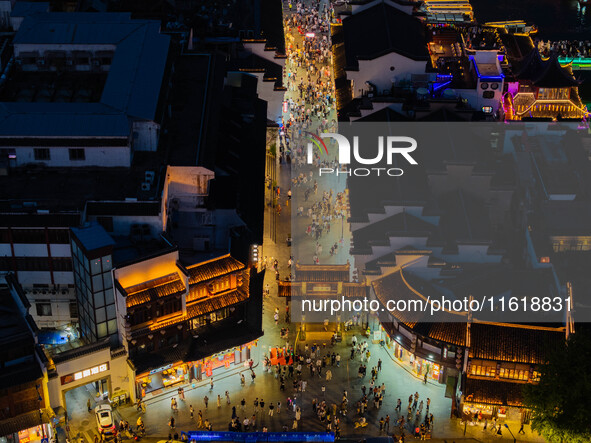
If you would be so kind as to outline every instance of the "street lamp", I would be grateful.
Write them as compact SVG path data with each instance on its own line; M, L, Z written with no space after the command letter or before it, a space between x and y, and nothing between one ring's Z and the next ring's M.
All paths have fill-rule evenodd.
M516 439L509 427L508 424L504 424L504 427L509 431L513 438L513 442L516 443Z

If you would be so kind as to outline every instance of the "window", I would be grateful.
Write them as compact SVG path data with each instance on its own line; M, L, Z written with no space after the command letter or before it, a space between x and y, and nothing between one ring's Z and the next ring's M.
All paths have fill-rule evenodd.
M488 361L475 360L471 362L470 370L470 374L472 375L488 377L495 377L496 371L496 362Z
M59 257L57 258L52 258L52 263L53 271L56 272L67 272L72 271L72 260L68 257Z
M78 318L78 306L77 302L70 302L69 305L70 317L73 318Z
M51 316L52 314L51 303L49 302L36 302L36 307L37 315L40 316Z
M15 259L17 267L17 271L49 271L49 257L16 257Z
M162 316L168 315L181 310L181 304L180 300L175 299L165 302L162 306Z
M50 160L50 150L47 148L35 148L34 151L34 156L35 160L40 161L45 161Z
M528 380L529 374L529 365L519 365L503 364L499 371L499 377L504 378L517 380L521 380L525 381Z
M20 229L12 229L12 235L14 243L22 243L37 244L42 243L46 244L46 234L44 229Z
M84 148L77 148L73 149L69 149L69 159L72 161L81 161L85 160L85 152Z
M49 229L47 230L49 241L49 243L60 244L66 244L70 243L69 238L69 231L66 229Z

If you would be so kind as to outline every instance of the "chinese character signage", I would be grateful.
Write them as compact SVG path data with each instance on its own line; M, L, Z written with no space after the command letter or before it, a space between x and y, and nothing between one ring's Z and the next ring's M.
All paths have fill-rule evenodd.
M98 375L109 370L109 363L108 362L74 373L66 375L61 377L61 384L63 385L83 379L89 377L93 376Z

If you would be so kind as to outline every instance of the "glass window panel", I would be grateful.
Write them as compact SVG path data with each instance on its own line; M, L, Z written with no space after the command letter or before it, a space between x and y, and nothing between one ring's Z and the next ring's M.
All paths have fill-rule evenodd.
M107 309L107 318L108 320L112 320L116 318L116 311L115 306L113 303L112 305L108 305L106 309Z
M103 283L102 274L98 274L100 275L95 275L92 277L93 285L93 291L102 291L103 289Z
M113 290L112 288L110 289L105 290L105 298L106 304L110 304L114 303L114 297Z
M110 272L105 272L103 275L103 281L104 287L105 289L113 287L112 286L112 277Z
M102 265L103 271L108 271L112 269L112 260L111 255L107 255L102 258Z
M91 260L91 272L93 276L102 272L101 265L101 260L102 259L99 258Z
M84 276L87 287L89 287L90 289L91 285L90 274L86 272L84 272Z
M98 323L107 321L106 320L106 312L105 308L98 308L100 309L96 309L96 322Z
M94 294L94 307L97 308L105 306L104 293L105 292L99 291L95 293Z
M109 335L117 333L117 327L116 320L111 320L109 321L108 322L108 331Z
M82 255L81 258L81 260L83 263L87 273L89 272L89 261L86 257Z
M108 335L107 328L107 323L105 322L103 323L101 323L97 324L97 334L98 338L102 338L107 336Z

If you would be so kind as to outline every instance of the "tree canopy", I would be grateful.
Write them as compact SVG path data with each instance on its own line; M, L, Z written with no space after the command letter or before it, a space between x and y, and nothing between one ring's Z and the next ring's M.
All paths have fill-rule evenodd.
M587 443L591 441L591 337L585 333L577 333L570 336L562 348L550 354L547 363L540 368L541 377L539 384L529 384L524 387L524 398L526 406L532 409L532 429L537 431L550 442L571 443Z

